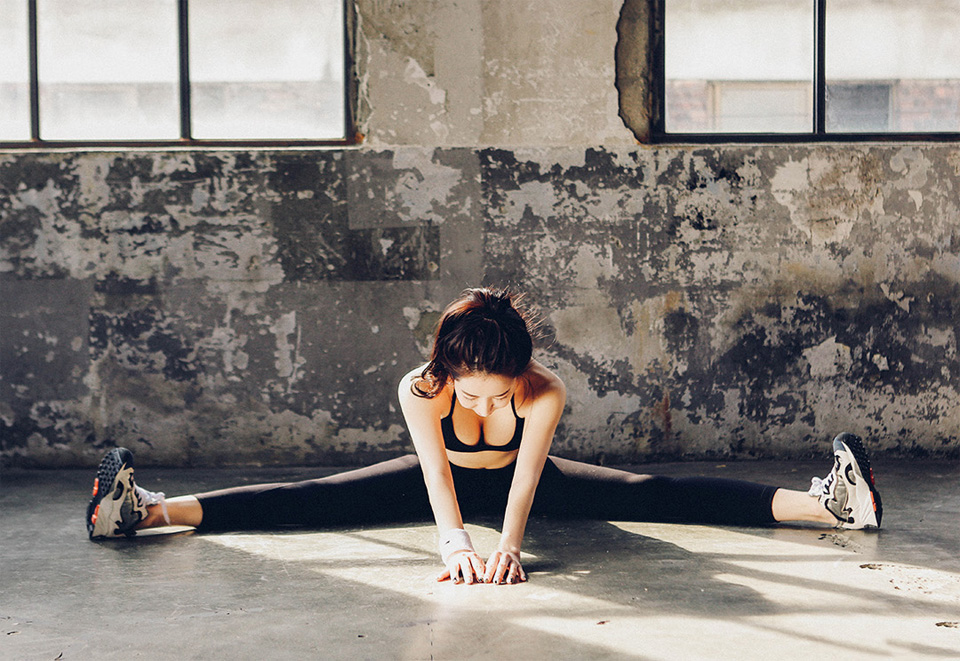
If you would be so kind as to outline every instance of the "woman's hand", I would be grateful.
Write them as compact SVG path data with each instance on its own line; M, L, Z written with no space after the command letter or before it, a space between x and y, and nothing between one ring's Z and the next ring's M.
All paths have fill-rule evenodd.
M471 550L464 550L454 553L448 557L445 563L446 569L438 576L437 581L452 579L454 583L464 582L468 584L484 582L485 566L483 560L477 553Z
M527 581L527 577L520 563L519 554L508 551L497 550L490 557L486 565L486 571L483 578L484 582L500 584L514 584Z

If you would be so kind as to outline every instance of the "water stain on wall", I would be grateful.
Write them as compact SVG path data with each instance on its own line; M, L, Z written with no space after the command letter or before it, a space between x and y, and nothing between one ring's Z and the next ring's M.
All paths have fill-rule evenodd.
M448 149L398 148L380 151L30 154L0 156L0 256L3 461L10 465L89 465L112 442L132 446L145 463L180 465L365 462L411 450L395 399L396 381L425 357L438 311L462 287L482 283L512 285L529 293L551 337L537 355L567 381L569 398L554 450L564 455L609 462L688 457L821 456L839 429L856 430L882 453L955 456L960 450L960 421L955 405L960 389L960 234L957 197L960 165L951 149L934 145L823 147Z

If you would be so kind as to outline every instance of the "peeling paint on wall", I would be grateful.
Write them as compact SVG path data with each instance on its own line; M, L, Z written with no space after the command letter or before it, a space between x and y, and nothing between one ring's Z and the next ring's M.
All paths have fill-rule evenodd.
M394 397L398 377L425 358L440 309L461 288L481 282L513 285L530 293L553 339L539 353L568 383L569 400L554 451L570 456L612 462L685 457L822 456L826 439L842 428L859 432L882 453L955 457L960 449L960 328L960 160L945 145L630 149L395 149L376 151L0 155L0 256L3 461L10 465L90 465L112 442L132 446L143 463L186 465L366 462L411 450Z
M753 147L714 149L664 149L636 152L586 152L586 167L564 165L562 153L486 151L490 200L488 278L523 282L548 309L557 334L553 352L589 376L588 386L601 397L633 395L643 402L633 419L636 429L623 434L647 439L636 456L626 443L619 453L598 449L598 456L632 457L692 455L812 455L837 428L857 429L882 448L905 453L956 452L957 428L944 425L944 391L957 395L958 365L950 348L928 359L930 327L948 344L958 342L958 280L936 266L956 262L958 205L952 197L957 181L950 148L926 148L920 160L914 147L778 148ZM582 414L575 401L563 431L580 449L592 445L597 429L575 424ZM928 163L924 191L916 191L912 171L899 165L907 157ZM866 393L897 405L863 406ZM911 190L919 192L928 213L919 214ZM916 411L937 411L925 420Z

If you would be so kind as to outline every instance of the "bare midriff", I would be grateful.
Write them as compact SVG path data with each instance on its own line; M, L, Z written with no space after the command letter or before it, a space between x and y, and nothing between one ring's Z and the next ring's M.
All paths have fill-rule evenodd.
M518 454L519 450L505 451L489 450L485 450L473 452L461 452L446 450L450 463L463 468L474 469L498 469L509 465L515 461Z

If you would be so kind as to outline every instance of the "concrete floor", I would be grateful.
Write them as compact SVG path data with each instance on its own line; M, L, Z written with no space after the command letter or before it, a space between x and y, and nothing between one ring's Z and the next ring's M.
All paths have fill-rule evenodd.
M380 529L203 535L181 533L99 543L87 541L82 519L92 480L92 471L5 471L0 478L0 659L391 659L550 658L731 659L772 658L916 659L960 658L960 465L956 462L902 462L880 459L875 466L886 509L882 532L841 531L819 527L733 528L681 525L531 520L524 555L531 582L518 586L458 586L433 580L439 569L432 525L416 524ZM810 476L826 474L830 461L810 463L675 464L635 467L641 473L722 475L805 488ZM171 495L242 483L318 475L316 470L196 471L138 470L139 483ZM467 524L480 551L486 554L497 542L496 520Z

